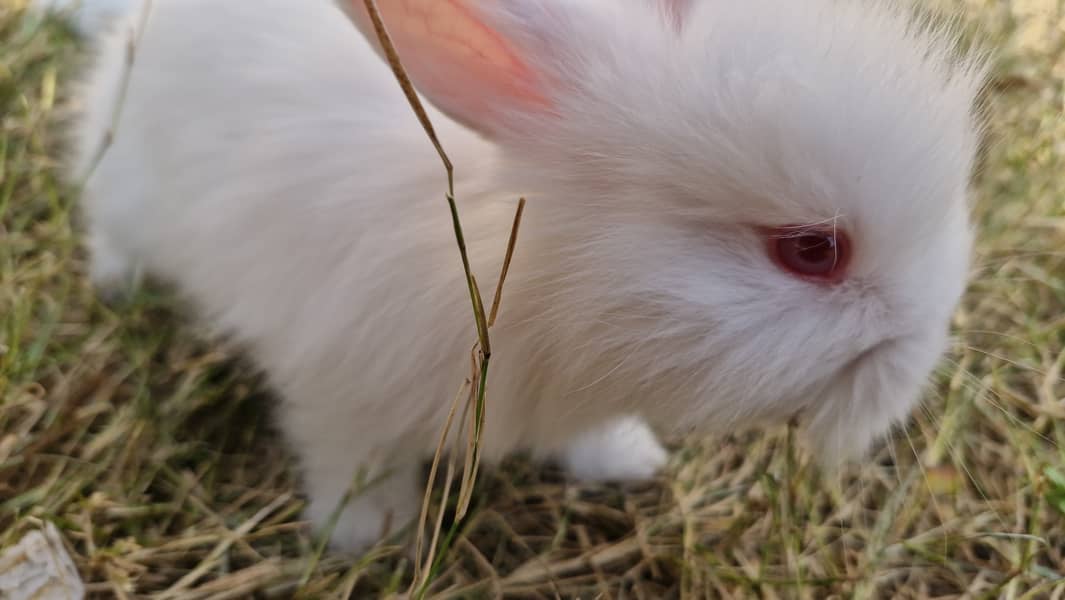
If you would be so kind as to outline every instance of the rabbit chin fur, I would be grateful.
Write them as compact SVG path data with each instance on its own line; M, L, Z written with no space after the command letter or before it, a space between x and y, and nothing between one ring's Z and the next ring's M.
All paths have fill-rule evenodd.
M649 477L667 457L650 431L719 431L799 417L815 450L829 463L858 455L909 412L946 345L950 316L964 288L971 244L966 188L977 136L971 108L982 78L977 62L956 57L947 31L910 24L902 9L885 2L784 1L498 0L481 16L536 76L547 110L505 104L479 121L477 111L429 112L457 169L456 190L473 266L483 291L494 290L518 194L530 199L493 338L484 449L488 461L518 449L561 459L582 477L613 479ZM155 2L137 51L111 146L88 180L83 197L96 283L113 288L138 268L174 283L217 328L244 344L283 398L278 420L301 462L313 522L324 524L359 470L377 482L345 507L332 539L340 548L359 549L414 515L420 497L417 464L431 453L459 385L468 372L475 329L444 192L444 171L387 67L341 11L329 0L171 0ZM798 280L772 264L757 226L833 222L848 230L855 246L847 280L831 287ZM87 173L111 119L125 70L128 29L139 17L130 15L96 37L98 56L82 87L71 178ZM445 90L432 101L453 107Z

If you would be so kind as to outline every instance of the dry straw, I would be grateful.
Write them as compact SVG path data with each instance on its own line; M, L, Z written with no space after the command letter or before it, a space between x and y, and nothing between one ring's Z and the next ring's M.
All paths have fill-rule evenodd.
M468 398L463 414L471 414L469 408L473 406L471 426L467 443L453 531L465 516L469 506L480 460L480 444L485 421L486 403L486 383L491 352L489 328L496 320L502 295L502 288L510 265L525 204L524 198L520 199L509 238L501 274L496 289L489 317L486 317L482 296L470 267L466 244L454 194L454 169L417 94L403 66L399 55L390 37L374 0L364 0L365 6L390 67L430 141L440 156L447 176L446 199L448 203L470 295L477 331L477 341L471 352L471 375L460 388L443 427L427 484L417 531L416 558L421 560L431 495L441 458L446 451L447 441L459 401L463 397ZM448 464L444 487L445 497L436 520L431 542L424 562L416 563L413 581L409 592L421 597L425 595L435 570L435 558L442 527L444 509L453 479L455 462L453 452Z

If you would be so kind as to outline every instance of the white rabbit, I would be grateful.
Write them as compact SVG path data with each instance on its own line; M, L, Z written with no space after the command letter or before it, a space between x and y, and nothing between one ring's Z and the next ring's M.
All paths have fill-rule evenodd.
M484 451L488 461L520 448L561 460L580 478L649 478L668 458L647 425L662 431L718 431L799 418L813 447L828 463L856 456L908 414L947 343L949 320L966 282L971 245L967 185L979 132L972 105L984 79L981 61L960 54L948 29L922 26L895 2L811 0L378 0L385 20L456 169L457 197L475 272L486 294L495 287L518 195L530 200L493 338ZM278 421L301 461L311 520L320 527L337 506L357 470L378 482L345 507L331 539L339 548L361 549L414 516L420 499L419 465L432 451L459 384L468 373L475 326L444 193L446 174L388 67L339 8L328 0L157 0L143 30L110 147L83 189L94 280L103 287L123 286L139 268L175 284L217 328L244 344L283 398ZM112 120L126 67L132 9L121 24L97 36L99 56L83 87L71 179L87 174ZM368 32L362 0L345 0L349 15Z

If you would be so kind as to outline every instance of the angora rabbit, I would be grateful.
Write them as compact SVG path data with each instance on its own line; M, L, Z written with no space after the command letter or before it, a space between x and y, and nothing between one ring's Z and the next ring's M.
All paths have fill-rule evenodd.
M982 62L959 51L949 28L932 26L896 2L812 0L379 0L384 21L455 166L459 210L481 290L494 289L519 196L529 199L493 340L483 452L487 461L519 449L560 461L578 478L621 480L651 477L668 456L651 431L716 431L798 419L815 451L828 463L857 456L910 411L947 344L949 320L966 283L971 244L967 186L979 132L973 106L983 80ZM141 23L137 3L94 37L99 56L85 79L70 178L91 174L83 191L94 282L106 288L129 285L142 270L174 284L215 327L243 344L283 398L278 421L300 460L312 523L323 526L359 471L377 482L344 507L331 540L342 549L362 549L416 514L422 461L432 453L458 387L469 372L474 321L447 205L445 171L377 47L361 0L222 0L156 0L142 32L124 93L130 27ZM113 124L114 141L94 170L94 157Z

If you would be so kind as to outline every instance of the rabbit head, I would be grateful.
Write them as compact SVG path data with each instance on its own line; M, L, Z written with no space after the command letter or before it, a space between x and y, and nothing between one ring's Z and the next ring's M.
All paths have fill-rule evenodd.
M685 428L726 427L799 418L816 450L828 461L858 455L911 410L948 342L949 319L965 287L972 241L966 190L980 131L972 109L983 80L982 61L960 51L950 27L935 26L891 2L667 0L412 0L380 3L382 18L417 89L441 111L495 143L502 158L500 187L525 193L541 222L524 230L521 252L537 252L527 263L526 283L507 292L541 297L539 318L551 325L554 348L575 348L557 369L575 385L596 366L633 405L663 425ZM377 39L361 0L343 0L347 11L369 40Z

